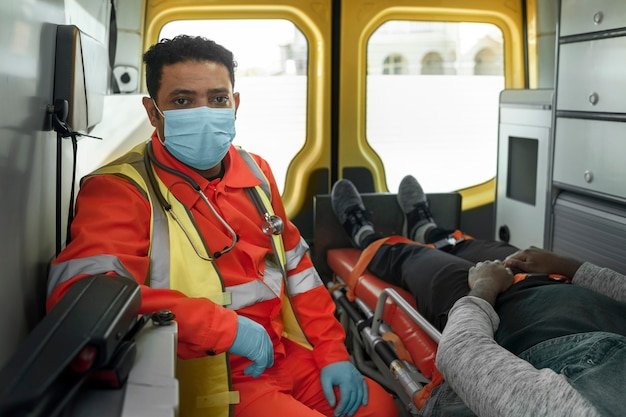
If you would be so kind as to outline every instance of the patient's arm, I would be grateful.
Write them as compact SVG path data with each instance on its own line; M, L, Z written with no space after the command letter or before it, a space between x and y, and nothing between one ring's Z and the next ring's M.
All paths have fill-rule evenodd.
M608 296L614 299L622 302L626 302L626 276L607 268L602 268L590 263L584 263L578 270L572 279L572 283L589 289Z
M527 249L521 250L507 257L504 261L505 266L527 272L532 273L553 274L557 274L565 276L571 279L582 264L582 262L572 258L564 256L532 246Z
M564 275L572 279L572 283L605 295L622 302L626 302L626 276L607 268L602 268L590 263L582 263L572 258L559 255L534 247L529 248L515 253L504 259L504 266L515 268L528 272L553 273Z
M548 369L538 370L528 363L502 348L493 339L493 335L499 324L499 318L489 303L480 297L466 296L457 301L450 313L438 350L436 362L437 366L447 381L465 403L480 417L501 417L526 415L547 416L598 416L595 408L567 383L564 377Z

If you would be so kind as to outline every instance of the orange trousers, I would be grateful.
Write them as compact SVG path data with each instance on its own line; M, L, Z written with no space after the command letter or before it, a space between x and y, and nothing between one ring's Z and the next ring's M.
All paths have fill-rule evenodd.
M333 417L333 410L329 405L324 395L320 380L320 372L313 358L312 352L294 343L285 340L286 356L276 361L272 367L265 370L263 374L256 379L243 374L244 367L231 369L234 390L240 391L240 403L235 405L235 417L319 417L324 416ZM392 396L378 384L374 381L366 377L368 388L368 404L359 408L354 417L398 417L398 410ZM337 405L339 402L339 391L336 387L335 392Z

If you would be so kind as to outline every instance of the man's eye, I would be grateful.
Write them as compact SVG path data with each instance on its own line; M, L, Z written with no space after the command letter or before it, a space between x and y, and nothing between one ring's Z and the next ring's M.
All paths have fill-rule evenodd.
M190 104L190 100L183 98L178 98L174 100L174 103L177 105L182 106Z
M229 100L229 97L227 96L219 96L214 98L214 102L221 105L225 105L228 104Z

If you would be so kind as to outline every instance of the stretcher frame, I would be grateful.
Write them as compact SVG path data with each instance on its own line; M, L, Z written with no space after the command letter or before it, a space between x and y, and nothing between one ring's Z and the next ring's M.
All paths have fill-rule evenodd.
M313 260L337 305L337 314L346 332L346 344L356 366L363 374L373 379L394 395L402 407L401 411L407 416L416 415L422 388L431 382L436 373L435 362L436 350L441 334L417 311L413 297L406 291L381 280L366 271L352 284L355 298L352 302L346 297L347 279L360 255L360 251L355 249L332 211L330 196L322 195L314 198L314 241L312 247ZM401 235L404 216L397 203L395 193L370 193L361 195L378 232L388 235ZM452 229L459 228L460 218L461 196L457 193L428 194L431 209L440 226ZM388 336L397 341L391 344Z

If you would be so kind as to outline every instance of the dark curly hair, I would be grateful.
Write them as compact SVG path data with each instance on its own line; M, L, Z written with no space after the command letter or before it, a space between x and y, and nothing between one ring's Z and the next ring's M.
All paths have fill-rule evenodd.
M156 99L160 86L163 66L189 61L209 61L216 62L225 66L229 72L232 86L234 87L235 80L234 73L237 64L234 60L233 53L227 49L213 41L200 36L193 37L186 35L179 35L171 39L163 39L149 48L142 57L146 65L146 82L148 91L151 97Z

